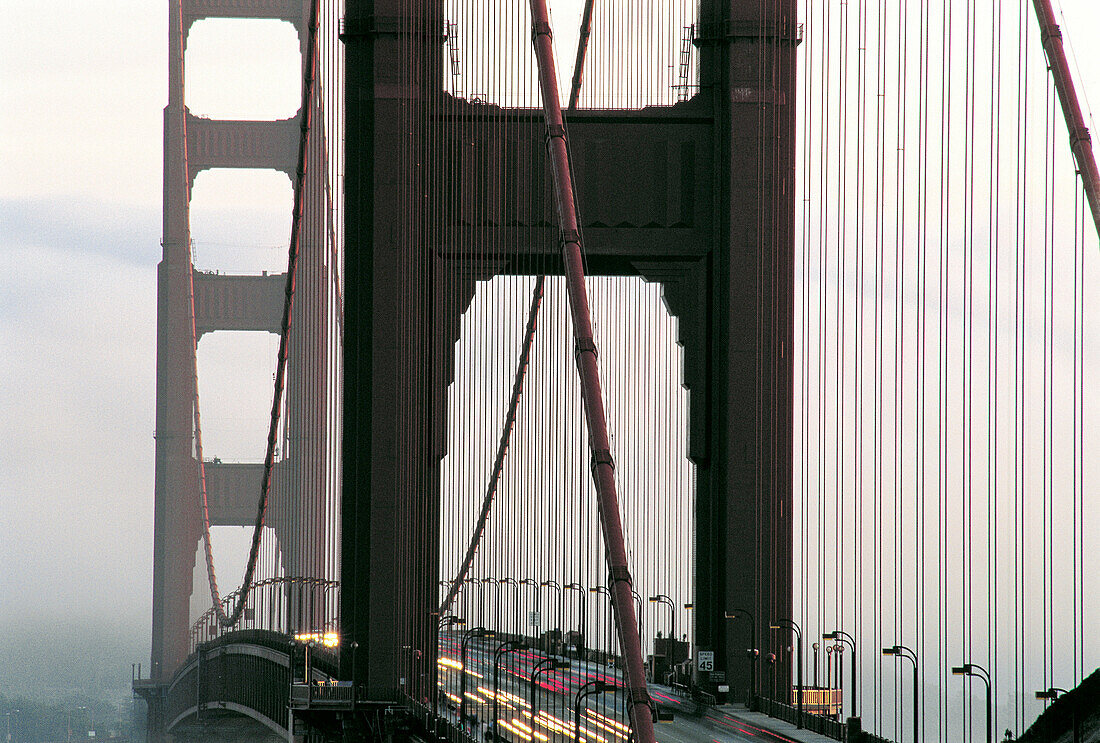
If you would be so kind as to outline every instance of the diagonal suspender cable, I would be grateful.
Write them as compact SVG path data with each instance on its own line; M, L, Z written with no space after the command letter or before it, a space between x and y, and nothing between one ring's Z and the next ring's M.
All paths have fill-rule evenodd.
M444 615L450 608L464 583L478 548L498 485L514 425L518 406L522 394L529 354L537 323L537 318L543 294L545 275L538 275L534 286L520 358L517 364L509 407L498 446L496 457L477 523L473 532L463 561L450 585L447 595L439 608L439 616ZM582 21L569 104L569 110L575 110L581 86L590 30L594 0L586 0Z
M625 660L631 723L637 743L655 743L654 717L656 711L647 690L641 654L641 647L617 494L588 300L584 279L580 236L557 80L546 0L530 0L535 50L547 129L547 145L555 191L560 225L566 287L576 341L576 357L581 384L582 402L588 429L598 510L606 548L612 608L621 649ZM640 707L647 707L642 715Z
M294 189L294 200L284 304L281 324L280 343L261 489L248 560L241 587L237 593L237 601L231 612L226 613L218 590L211 545L209 508L201 446L201 429L199 425L197 374L195 392L196 457L199 461L202 504L203 541L212 602L220 624L226 627L235 626L240 619L250 594L263 530L265 523L285 382L289 344L289 334L293 305L303 209L305 172L307 164L307 148L312 120L312 100L317 61L318 0L311 3L308 33L306 64L304 68L299 151ZM194 302L192 289L192 324L194 329Z
M1100 174L1092 147L1089 131L1086 125L1063 46L1062 37L1050 0L1032 0L1042 35L1042 44L1045 50L1054 84L1069 131L1071 148L1091 210L1094 225L1100 235Z
M583 12L580 32L568 106L569 110L575 109L578 99L583 79L584 65L588 47L588 42L591 30L591 23L594 0L586 0Z

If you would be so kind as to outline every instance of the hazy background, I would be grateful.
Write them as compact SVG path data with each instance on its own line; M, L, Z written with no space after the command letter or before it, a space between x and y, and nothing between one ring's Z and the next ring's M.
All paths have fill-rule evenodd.
M167 1L140 1L30 3L2 0L0 32L0 432L0 695L40 689L59 696L76 691L126 694L131 662L147 663L149 651L152 530L156 263L160 256L162 110L167 98ZM274 85L273 65L285 64L285 46L269 50L243 39L232 70L256 95L244 103L258 115L289 115L296 107L297 89ZM261 205L271 194L289 196L289 187L275 178L237 195L250 215L240 229L258 247L239 257L246 265L278 268L286 227L270 223ZM1100 25L1100 9L1090 0L1062 0L1066 35L1075 48L1083 93L1100 102L1100 48L1088 42ZM210 226L224 216L213 189L204 213ZM190 99L217 117L220 102ZM199 264L207 248L196 231ZM226 69L215 53L211 69ZM195 66L188 73L198 79L205 73Z

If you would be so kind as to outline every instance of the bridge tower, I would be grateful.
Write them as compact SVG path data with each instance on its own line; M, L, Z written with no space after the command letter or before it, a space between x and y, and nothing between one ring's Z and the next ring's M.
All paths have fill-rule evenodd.
M199 172L214 168L262 168L284 172L294 183L297 173L302 110L289 119L270 121L216 120L191 115L185 104L184 65L188 33L195 22L205 18L272 19L291 23L297 30L302 50L306 48L309 0L169 0L169 99L164 114L163 254L158 269L154 562L152 622L151 683L166 684L189 653L190 605L196 549L202 535L200 469L195 453L196 345L203 334L222 330L280 332L286 280L285 274L235 275L197 271L193 264L189 209L192 187ZM321 551L311 547L322 542L323 516L314 509L300 509L298 499L321 494L335 478L319 463L332 435L319 406L308 401L327 399L330 376L323 369L330 361L322 349L329 332L325 303L326 205L313 202L305 206L312 228L302 232L297 290L305 298L294 306L292 353L297 362L289 366L286 400L286 450L275 466L272 488L283 507L268 509L267 525L274 528L286 575L320 576ZM263 464L204 463L211 525L253 526L256 516ZM328 163L322 160L307 178L315 194L324 191ZM155 720L155 704L150 709L150 730L163 730L164 720Z
M569 137L582 213L589 274L631 275L662 284L667 307L677 316L685 357L685 384L690 390L690 457L697 466L695 633L698 648L716 651L716 665L733 689L747 689L749 627L723 617L732 607L751 610L765 651L771 622L790 618L792 603L792 374L796 45L799 41L796 0L701 0L696 40L701 85L695 97L676 106L632 111L580 110L569 116ZM341 655L375 701L396 695L400 647L434 648L437 545L419 543L438 521L440 434L461 310L470 304L475 282L509 270L476 253L452 258L429 250L412 262L400 244L429 244L418 203L401 203L397 185L432 199L430 174L402 172L401 148L427 146L405 137L408 118L442 96L442 3L393 0L347 0L344 36L346 59L346 340L341 622L345 642L357 641L359 650ZM487 156L481 151L478 161L500 162L521 183L545 183L545 163ZM547 229L545 264L553 266L558 239ZM790 655L783 651L774 678L789 678ZM448 259L465 261L461 280L443 266ZM410 511L403 493L430 493ZM473 148L493 148L495 143L471 134ZM414 570L401 563L408 553L422 557ZM523 224L524 215L505 215L499 224ZM444 237L462 228L457 223L437 226ZM793 644L784 636L775 636L778 647ZM416 162L432 162L431 152L423 152ZM541 141L528 150L542 156Z

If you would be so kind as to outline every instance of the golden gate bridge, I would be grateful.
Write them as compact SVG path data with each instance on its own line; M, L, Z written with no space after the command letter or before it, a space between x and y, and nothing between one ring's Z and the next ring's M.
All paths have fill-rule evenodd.
M207 737L248 721L275 738L387 738L617 741L860 740L1079 740L1096 706L1088 544L1097 516L1089 501L1097 330L1087 291L1095 283L1100 180L1057 18L1049 2L619 0L169 0L169 100L165 112L163 259L159 267L153 638L150 670L133 687L148 702L150 736ZM299 38L301 105L291 118L268 120L209 118L187 106L191 30L226 21L290 23ZM195 267L191 200L212 173L259 168L285 173L293 190L285 272L252 274ZM250 436L265 443L263 461L229 461L202 440L211 431L202 340L227 331L277 336L270 411ZM231 527L251 530L242 579L228 578L219 539Z

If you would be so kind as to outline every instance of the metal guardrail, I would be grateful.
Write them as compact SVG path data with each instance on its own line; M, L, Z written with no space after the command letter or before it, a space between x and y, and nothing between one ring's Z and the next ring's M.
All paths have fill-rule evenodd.
M893 743L887 739L862 730L859 718L851 718L846 723L830 717L813 714L803 711L801 715L801 727L809 731L814 732L844 743ZM765 697L757 697L757 709L771 717L793 724L798 725L800 713L797 708Z
M802 712L801 727L805 729L828 737L838 741L848 742L847 725L829 717ZM799 710L795 707L764 697L758 697L758 710L769 716L795 725L799 725Z
M355 702L355 688L351 682L341 682L323 684L295 683L291 685L289 698L291 709L329 708L338 709L353 709Z
M792 697L795 701L792 706L796 707L800 695L802 699L803 711L809 714L835 717L841 713L843 690L839 688L800 687L792 687Z

